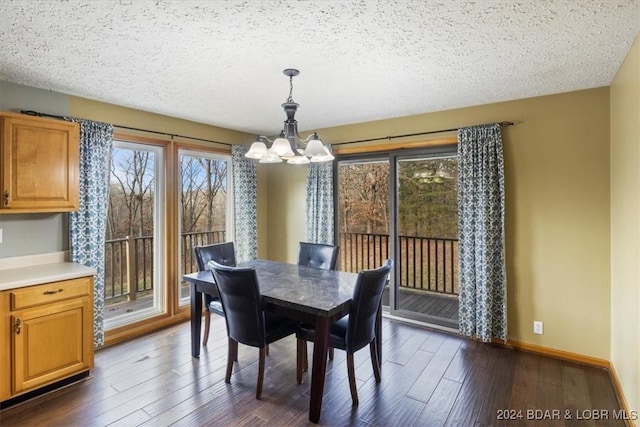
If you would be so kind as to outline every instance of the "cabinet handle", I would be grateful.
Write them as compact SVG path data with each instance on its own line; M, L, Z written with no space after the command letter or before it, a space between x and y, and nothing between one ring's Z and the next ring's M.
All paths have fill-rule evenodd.
M43 295L51 295L63 292L63 290L61 287L60 289L52 291L45 291L44 290Z
M9 206L10 198L8 190L5 190L4 195L4 205L5 207Z
M21 332L21 330L22 322L20 318L17 318L15 323L16 333L18 336Z

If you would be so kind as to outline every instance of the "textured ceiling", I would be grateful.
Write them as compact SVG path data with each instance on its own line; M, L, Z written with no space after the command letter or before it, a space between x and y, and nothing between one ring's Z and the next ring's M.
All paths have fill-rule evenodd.
M17 83L253 133L277 134L285 117L280 105L288 97L289 85L281 70L297 67L302 73L294 79L293 99L301 105L296 117L302 130L306 130L609 85L640 29L640 0L635 0L405 1L95 1L0 0L0 80Z

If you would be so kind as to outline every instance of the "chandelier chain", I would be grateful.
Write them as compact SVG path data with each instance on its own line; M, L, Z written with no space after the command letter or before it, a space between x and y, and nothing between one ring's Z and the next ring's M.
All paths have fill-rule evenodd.
M291 102L290 103L294 102L292 96L293 86L292 79L293 81L293 76L289 76L290 84L290 90L289 95L287 99L287 102Z

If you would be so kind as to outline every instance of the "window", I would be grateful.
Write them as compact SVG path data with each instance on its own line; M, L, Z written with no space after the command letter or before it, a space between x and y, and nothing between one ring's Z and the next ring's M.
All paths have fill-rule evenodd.
M231 159L229 154L202 144L191 144L117 135L112 150L109 203L105 247L105 306L104 311L106 342L111 343L131 337L133 328L134 334L152 330L172 319L188 317L189 289L181 280L182 275L197 270L193 253L193 246L233 239L232 191Z

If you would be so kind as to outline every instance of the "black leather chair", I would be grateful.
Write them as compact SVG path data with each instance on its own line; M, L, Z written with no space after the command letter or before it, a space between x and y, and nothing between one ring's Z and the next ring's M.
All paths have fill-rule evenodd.
M339 247L331 245L305 242L299 242L298 265L301 265L324 269L335 270L339 251Z
M235 266L236 262L234 245L233 241L221 243L194 247L194 251L198 266L199 271L203 271L207 270L207 265L209 261L213 260L220 264L230 266ZM203 346L207 345L210 328L211 318L211 312L223 316L222 306L219 299L206 294L204 294L205 316L205 325L203 337Z
M237 359L238 343L260 348L258 377L256 391L256 398L260 400L263 383L265 358L267 345L295 333L298 322L264 311L258 280L255 269L251 268L225 266L210 260L208 267L212 270L224 311L228 337L228 355L225 382L230 383L233 365Z
M349 314L331 325L329 340L329 347L346 351L349 383L353 405L358 405L358 399L355 379L354 358L354 353L369 344L371 359L376 382L380 382L379 356L377 352L375 330L376 318L384 289L393 264L393 260L387 260L384 265L376 269L359 272L354 290ZM301 382L304 363L302 346L306 347L306 341L315 341L315 331L311 325L300 324L296 332L298 352L297 373L297 381Z

